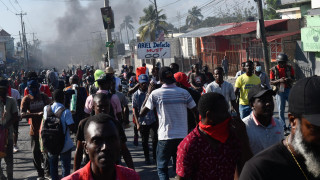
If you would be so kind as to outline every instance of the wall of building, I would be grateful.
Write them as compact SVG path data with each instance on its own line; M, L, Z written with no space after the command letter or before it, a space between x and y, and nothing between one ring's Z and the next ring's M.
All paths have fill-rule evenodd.
M6 50L5 43L4 42L0 42L0 60L5 61L6 59Z

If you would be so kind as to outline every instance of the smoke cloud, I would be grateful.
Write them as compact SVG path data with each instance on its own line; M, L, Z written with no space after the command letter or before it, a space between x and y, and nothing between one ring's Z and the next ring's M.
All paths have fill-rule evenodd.
M106 48L104 47L105 37L105 32L103 25L100 8L104 6L104 1L94 1L84 5L78 0L74 0L70 2L66 2L66 10L62 17L53 20L53 25L57 30L57 39L52 43L46 46L43 54L45 67L56 67L59 69L66 69L68 65L75 64L73 65L97 64L97 61L101 61L101 55L106 52ZM125 16L130 15L134 21L133 25L137 30L138 26L139 17L143 15L143 8L148 5L142 0L110 0L110 5L114 11L115 23L116 28L115 28L114 32L120 32L119 26L123 21ZM126 39L126 36L122 37Z

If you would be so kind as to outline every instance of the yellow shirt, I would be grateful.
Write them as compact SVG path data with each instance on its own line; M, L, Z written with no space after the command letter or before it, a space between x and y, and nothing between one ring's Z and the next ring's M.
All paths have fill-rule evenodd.
M240 89L240 95L239 104L244 105L249 105L248 94L249 91L252 87L261 83L260 78L254 74L251 76L247 76L246 73L238 77L235 84L235 87Z

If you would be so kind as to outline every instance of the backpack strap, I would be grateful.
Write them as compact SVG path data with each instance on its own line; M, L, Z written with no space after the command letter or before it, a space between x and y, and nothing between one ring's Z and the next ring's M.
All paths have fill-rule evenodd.
M54 114L52 110L51 105L47 105L47 116L52 116Z
M65 107L61 107L55 114L56 116L60 118L61 117L63 112L65 111ZM50 109L51 109L51 108L50 107Z

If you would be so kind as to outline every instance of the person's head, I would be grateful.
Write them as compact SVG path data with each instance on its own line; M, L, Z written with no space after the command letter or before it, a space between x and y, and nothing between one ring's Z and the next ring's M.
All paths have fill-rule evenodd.
M85 151L89 156L91 163L91 169L93 174L97 175L97 174L101 175L107 171L107 172L114 167L120 155L120 140L118 130L111 116L104 114L99 114L89 118L84 128L85 141L83 142Z
M142 67L146 67L146 63L142 63Z
M176 82L174 76L174 75L171 68L170 68L166 66L165 66L161 68L159 72L159 76L161 83L166 84L174 84L172 83Z
M224 56L224 59L227 59L227 56Z
M258 61L254 61L254 70L257 72L261 72L262 68L260 62Z
M171 63L169 67L171 68L174 74L178 72L179 72L179 65L176 63Z
M112 67L108 67L105 69L105 73L109 75L112 75L113 76L115 72L113 68Z
M108 98L108 95L104 93L99 93L95 95L93 99L93 109L96 115L101 113L108 114L110 113L110 98Z
M129 66L128 70L129 68L129 73L132 73L133 71L133 66Z
M215 82L219 84L222 83L223 83L223 78L224 72L222 67L216 67L214 70L213 74L215 79Z
M201 97L198 103L198 107L199 115L200 113L202 119L201 120L203 124L208 125L216 125L222 122L230 117L230 115L228 111L229 107L228 104L223 95L222 95L218 93L210 92L201 96Z
M200 69L199 71L199 64L193 64L192 66L193 72L199 73Z
M29 91L29 93L31 96L35 96L39 94L39 88L40 86L37 79L36 80L34 79L30 80L27 82L27 87Z
M274 91L271 89L270 89L265 85L264 85L258 84L260 85L256 85L251 88L248 94L248 100L253 112L256 117L260 117L271 118L273 115L274 108L273 95L275 95Z
M57 102L63 104L64 102L64 94L63 90L57 89L58 90L54 90L53 94L52 98L53 97L54 102Z
M241 71L245 72L245 62L242 62L241 65Z
M97 81L99 88L99 89L104 90L110 90L113 82L113 75L109 74L103 74L95 81Z
M205 73L209 72L208 71L208 66L206 65L202 67L202 71Z
M276 59L278 64L279 64L280 68L282 68L286 65L288 60L288 56L284 53L280 53L277 57Z
M1 96L2 100L6 100L5 99L7 95L8 87L9 83L8 80L5 79L1 77L0 84L0 98Z
M139 88L141 91L146 92L148 88L149 82L148 76L145 74L141 74L138 78L139 84Z
M29 73L28 71L27 77L28 81L34 79L34 80L38 78L38 76L36 72L32 71L30 71Z
M254 66L253 67L253 62L252 61L249 61L245 62L245 70L247 75L250 76L253 74Z
M319 178L320 176L320 114L320 77L316 76L306 78L299 81L292 88L289 95L289 112L288 117L292 128L291 133L289 140L296 153L304 157L306 166L308 170L314 177Z
M72 75L69 80L69 81L71 85L76 84L78 85L79 83L79 76L77 75Z
M190 88L191 86L189 82L188 83L188 78L186 74L182 72L178 72L174 74L174 77L176 81L176 85L183 88Z
M159 75L159 68L160 67L157 66L153 67L151 72L153 77L158 77Z

